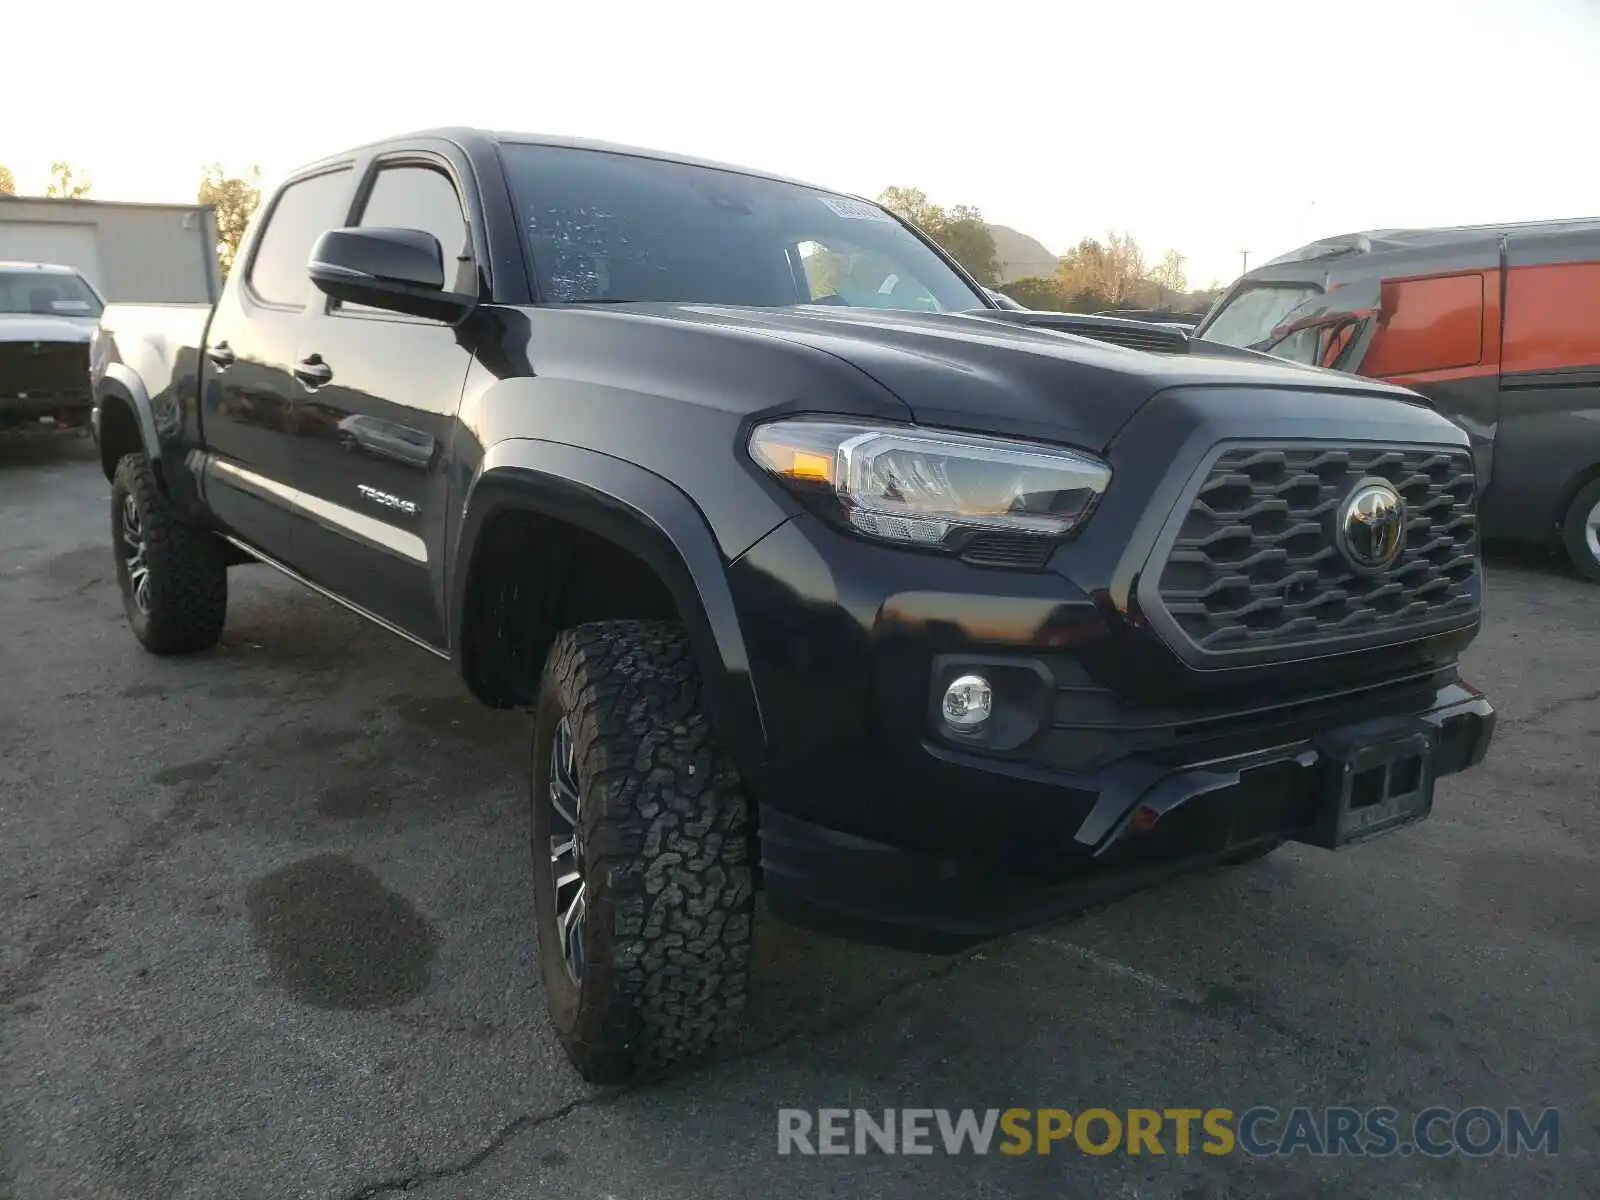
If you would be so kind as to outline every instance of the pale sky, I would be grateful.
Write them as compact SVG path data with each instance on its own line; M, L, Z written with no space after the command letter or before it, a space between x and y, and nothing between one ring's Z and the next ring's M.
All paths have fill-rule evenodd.
M1187 256L1191 287L1234 277L1244 248L1254 263L1317 237L1360 229L1600 214L1600 0L1146 0L854 1L722 0L470 0L447 4L189 0L11 0L6 13L0 155L24 191L41 191L53 157L91 174L96 198L192 201L201 164L260 165L269 178L308 160L396 132L454 123L589 137L657 147L778 172L867 196L891 184L921 187L938 203L967 203L1059 251L1107 228L1133 232L1152 261L1170 246Z

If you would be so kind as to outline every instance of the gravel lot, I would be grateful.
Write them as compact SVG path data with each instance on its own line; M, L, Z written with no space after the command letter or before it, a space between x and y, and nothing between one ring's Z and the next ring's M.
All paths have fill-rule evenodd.
M1248 868L1199 876L953 960L891 954L764 925L747 1034L721 1061L667 1083L619 1093L587 1088L571 1073L546 1027L534 969L524 825L525 720L478 709L444 665L257 566L234 571L229 625L217 652L170 662L144 655L124 626L114 582L105 487L87 442L0 443L0 1197L362 1198L413 1187L422 1197L948 1197L1015 1196L1367 1198L1594 1197L1600 1176L1600 773L1600 591L1540 562L1492 563L1489 626L1469 655L1469 672L1501 709L1500 735L1485 767L1442 785L1435 820L1339 856L1296 847ZM1278 1107L1560 1107L1559 1156L1269 1159L1055 1153L1048 1157L778 1157L775 1132L779 1107Z

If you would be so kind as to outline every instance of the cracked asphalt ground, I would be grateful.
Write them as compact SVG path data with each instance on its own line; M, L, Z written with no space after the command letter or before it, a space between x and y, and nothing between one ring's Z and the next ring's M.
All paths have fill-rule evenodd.
M1294 847L1251 867L1205 874L949 961L880 952L765 924L746 1032L721 1061L667 1083L616 1093L587 1088L569 1071L545 1023L535 969L524 811L525 719L476 708L449 668L258 566L234 571L228 630L215 653L167 662L142 653L125 627L113 582L107 492L87 443L0 443L0 1192L9 1198L374 1197L409 1187L422 1197L692 1198L1077 1196L1210 1198L1593 1197L1600 1186L1600 919L1595 862L1600 845L1600 592L1543 563L1491 564L1489 624L1467 663L1503 713L1499 738L1484 769L1443 783L1431 822L1340 856ZM1277 1160L1138 1156L778 1157L778 1107L1289 1107L1333 1104L1562 1109L1558 1157Z

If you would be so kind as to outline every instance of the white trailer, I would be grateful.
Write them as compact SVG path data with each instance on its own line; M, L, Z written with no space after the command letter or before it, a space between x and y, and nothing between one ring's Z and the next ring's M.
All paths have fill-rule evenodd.
M70 199L0 196L0 260L60 265L76 269L109 302L159 303L164 302L211 303L216 299L222 285L215 251L217 235L214 209L208 205L149 204Z

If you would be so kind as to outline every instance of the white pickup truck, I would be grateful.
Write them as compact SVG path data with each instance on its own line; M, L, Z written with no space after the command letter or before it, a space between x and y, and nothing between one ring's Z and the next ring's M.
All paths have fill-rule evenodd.
M28 424L88 427L92 406L88 366L88 345L105 305L93 286L73 268L49 264L0 262L0 429Z

